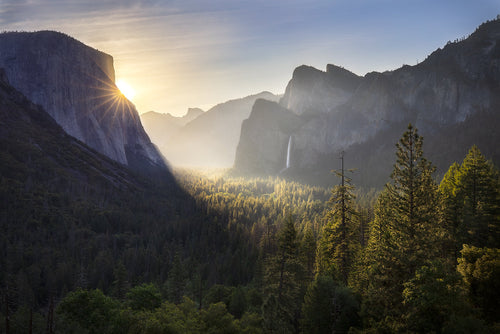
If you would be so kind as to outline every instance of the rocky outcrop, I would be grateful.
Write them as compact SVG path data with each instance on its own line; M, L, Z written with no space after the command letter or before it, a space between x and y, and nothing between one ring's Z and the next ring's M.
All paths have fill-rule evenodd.
M284 96L279 103L299 115L306 114L313 114L330 112L340 105L348 101L361 81L360 77L340 67L329 64L326 72L321 71L309 66L304 65L295 69L292 78L288 84Z
M120 93L114 82L113 60L111 56L87 46L64 34L48 31L30 33L0 33L0 67L4 68L11 84L33 102L42 106L66 132L109 157L136 170L151 172L168 170L163 158L144 131L134 105Z
M477 114L494 121L500 117L500 19L482 25L467 39L449 44L433 53L423 62L414 66L404 66L396 70L382 73L373 72L361 77L335 65L328 65L325 72L306 66L299 67L295 70L280 104L300 119L299 124L291 134L293 138L292 156L296 158L292 164L298 174L303 173L327 175L340 151L350 151L362 152L363 157L356 157L357 168L367 172L371 167L364 164L377 164L382 157L387 158L387 153L379 150L385 139L392 144L387 146L392 151L398 134L402 134L409 122L415 125L424 136L437 140L441 133L447 133L448 138L442 138L450 147L459 141L463 145L469 145L482 135ZM269 170L266 156L280 156L282 149L271 144L265 157L253 156L251 162L237 151L235 169L247 173L258 173ZM246 126L253 124L254 128L245 130L251 136L241 136L238 150L244 147L247 152L257 151L262 144L255 142L257 138L267 138L271 129L253 119L253 112ZM446 156L449 161L438 162L443 166L464 157L438 154L433 150L438 146L449 151L465 152L467 148L456 150L438 145L429 145L427 154L438 158ZM470 139L458 138L461 134L452 134L447 128L467 128ZM389 176L391 166L383 161L384 173ZM491 139L500 140L498 133ZM384 178L378 185L386 183Z

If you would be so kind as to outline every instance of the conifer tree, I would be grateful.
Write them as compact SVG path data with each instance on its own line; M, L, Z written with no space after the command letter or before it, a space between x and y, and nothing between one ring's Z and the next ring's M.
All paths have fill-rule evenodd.
M173 259L171 268L168 274L168 279L166 282L167 293L169 301L170 301L176 304L180 304L182 300L184 293L186 282L185 275L180 258L179 252L176 252Z
M299 244L293 218L289 215L279 235L278 254L271 258L266 268L265 281L266 285L265 290L267 297L262 307L264 326L267 331L272 332L291 332L297 327L302 299L301 289L304 275L304 269L299 257Z
M460 165L455 162L449 168L439 186L440 197L442 204L442 217L443 225L447 233L445 243L445 250L454 261L458 258L462 243L457 239L459 224L459 219L462 209L462 205L457 195L457 178L460 167Z
M311 281L314 275L314 269L316 254L317 243L313 233L312 228L306 228L306 230L302 240L300 250L307 280Z
M318 257L317 272L320 274L329 273L335 276L346 285L349 273L353 260L354 254L359 245L357 218L358 214L355 208L353 201L355 197L353 193L354 188L351 183L351 179L345 175L343 151L341 157L342 166L340 171L336 171L337 176L341 177L341 184L335 187L332 191L332 195L329 201L331 208L327 215L327 222L324 228L318 251Z
M423 157L423 139L410 124L397 145L397 160L391 175L393 183L387 184L376 205L375 218L367 252L367 259L368 273L364 311L377 322L383 317L396 319L402 309L402 299L403 283L411 279L426 260L440 255L439 250L436 246L442 235L442 229L439 222L439 206L437 186L432 177L435 167Z
M127 279L128 274L127 270L121 260L116 266L113 271L114 280L113 283L113 295L119 300L123 300L129 288L129 283Z
M455 246L455 256L465 243L478 247L500 247L500 185L498 172L491 162L487 161L475 144L469 151L461 165L455 164L451 166L440 185L440 191L444 199L444 216L451 234L456 241Z

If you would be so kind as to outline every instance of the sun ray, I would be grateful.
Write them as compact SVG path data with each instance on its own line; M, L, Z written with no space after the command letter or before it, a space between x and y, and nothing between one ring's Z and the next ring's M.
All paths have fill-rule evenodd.
M136 109L132 102L129 100L113 81L108 78L97 77L90 75L94 82L94 85L82 85L82 89L91 89L91 97L86 99L93 100L92 107L89 112L94 114L99 119L107 118L111 120L111 124L121 123L119 119L124 119L124 115L127 114L127 118L137 121L139 117Z
M116 85L120 91L128 100L132 101L136 94L135 90L125 81L123 80L117 80L116 83Z

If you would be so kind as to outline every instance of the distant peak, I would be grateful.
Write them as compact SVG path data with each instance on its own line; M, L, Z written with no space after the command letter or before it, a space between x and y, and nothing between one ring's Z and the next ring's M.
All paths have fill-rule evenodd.
M297 67L296 67L293 73L294 75L303 73L320 72L324 72L314 67L307 65L301 65Z
M199 108L188 108L188 110L184 117L190 117L199 115L203 113L205 111Z

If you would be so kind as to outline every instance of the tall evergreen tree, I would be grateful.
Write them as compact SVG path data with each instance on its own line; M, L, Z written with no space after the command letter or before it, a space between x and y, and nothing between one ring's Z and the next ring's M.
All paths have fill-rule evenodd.
M423 157L423 137L419 136L416 129L409 125L408 129L404 134L397 146L397 161L391 176L393 184L387 184L387 189L393 216L393 220L389 222L393 236L401 252L403 263L412 276L415 271L429 256L429 252L435 248L436 237L441 233L438 222L438 202L437 185L432 176L436 168Z
M304 276L304 269L300 259L298 240L293 218L288 216L282 229L279 234L279 246L277 255L270 259L266 269L265 282L266 285L265 290L267 297L262 307L264 326L268 332L294 332L297 328L300 315L300 309L303 295L301 289Z
M478 247L500 247L500 185L498 172L491 162L487 161L475 144L469 151L461 165L455 164L451 166L440 185L440 191L444 200L444 218L455 241L455 256L465 243Z
M168 278L166 282L166 288L169 301L177 304L181 303L185 288L186 283L185 272L184 272L180 258L179 252L176 252L173 259L171 268L168 274Z
M307 228L301 242L300 251L305 271L307 281L311 281L314 275L314 269L316 257L317 243L313 232L311 228Z
M443 226L447 232L444 248L447 253L454 261L458 258L462 243L457 238L459 226L459 218L461 214L462 208L461 202L457 196L457 177L461 166L455 162L449 168L439 186L440 197L442 204L442 216Z
M397 160L391 175L393 183L386 185L386 189L380 196L376 207L374 224L367 251L367 265L369 270L368 274L364 312L374 320L379 322L383 316L396 319L400 316L399 311L403 311L402 298L403 284L413 277L417 269L421 267L427 259L439 256L439 251L436 247L436 243L442 237L442 230L439 223L439 203L436 183L432 178L432 174L436 169L423 156L423 139L410 124L397 145Z
M324 228L318 251L317 273L322 274L329 273L335 276L346 285L356 249L359 248L359 228L356 224L358 215L353 202L355 197L353 193L354 188L351 183L351 178L347 177L344 168L344 156L342 151L341 160L341 170L335 172L341 178L341 183L332 190L332 195L329 201L331 208L327 215L327 222Z

